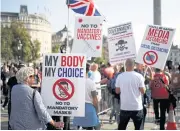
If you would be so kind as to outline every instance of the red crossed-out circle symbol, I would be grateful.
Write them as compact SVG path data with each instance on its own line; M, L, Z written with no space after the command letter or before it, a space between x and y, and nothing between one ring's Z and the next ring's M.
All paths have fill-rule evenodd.
M58 80L54 83L53 88L53 93L56 98L61 101L69 100L73 95L74 93L74 84L69 80L65 78L63 78Z
M148 65L152 65L156 63L158 59L158 56L156 52L153 51L149 51L145 53L143 57L143 59L144 63ZM148 56L148 60L147 58ZM153 57L154 57L154 58L153 59Z

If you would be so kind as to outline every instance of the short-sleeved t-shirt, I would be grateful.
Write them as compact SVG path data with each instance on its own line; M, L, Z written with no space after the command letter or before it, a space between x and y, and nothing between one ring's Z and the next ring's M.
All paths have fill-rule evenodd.
M117 87L115 88L120 88L121 93L120 97L121 101L121 110L134 111L141 110L143 109L142 102L142 95L139 89L139 88L143 88L145 87L144 82L144 77L140 74L134 71L130 71L132 72L126 72L122 73L117 77L115 86Z
M169 81L168 82L168 78L165 74L161 73L156 73L154 76L154 78L151 82L150 86L151 90L151 95L153 99L167 99L169 98L169 94L165 86L163 85L165 84L168 85ZM163 82L164 84L162 84L162 80Z
M92 74L90 78L95 84L96 86L96 88L98 100L99 102L101 99L101 86L99 82L101 81L101 75L99 71L94 71L96 72L92 72ZM96 84L97 83L99 84Z
M96 91L96 85L95 84L91 79L87 78L86 80L85 91L85 102L88 103L93 103L93 100L91 92L94 91Z

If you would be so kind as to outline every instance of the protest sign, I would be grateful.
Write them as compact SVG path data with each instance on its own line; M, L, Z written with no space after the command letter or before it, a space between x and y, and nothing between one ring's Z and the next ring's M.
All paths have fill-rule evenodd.
M136 62L139 63L148 65L156 68L163 69L166 63L167 58L171 47L173 38L175 31L175 29L169 28L153 25L148 25L146 29L144 37L142 41L141 46L138 53L138 57L136 58Z
M131 58L135 58L136 56L136 52L135 41L133 35L132 28L132 24L130 23L127 23L120 25L109 28L108 29L108 39L109 57L109 62L112 64L116 64L124 62L126 59Z
M101 57L102 47L102 24L103 22L101 17L97 16L93 16L89 17L85 16L77 16L75 20L75 33L73 42L72 53L81 53L86 54L87 57Z
M86 56L78 54L62 54L58 53L60 54L45 54L43 60L42 84L42 90L41 92L42 98L47 109L49 113L53 116L84 116L85 110L85 87L86 69L85 71L86 65Z

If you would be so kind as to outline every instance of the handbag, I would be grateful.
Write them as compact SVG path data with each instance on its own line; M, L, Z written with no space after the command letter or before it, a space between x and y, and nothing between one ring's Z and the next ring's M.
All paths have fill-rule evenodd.
M173 105L173 109L175 109L177 107L177 103L175 102L177 102L177 98L175 97L173 93L170 89L165 83L162 79L160 79L161 81L164 85L169 94L169 99L168 97L169 101L170 102L168 103Z

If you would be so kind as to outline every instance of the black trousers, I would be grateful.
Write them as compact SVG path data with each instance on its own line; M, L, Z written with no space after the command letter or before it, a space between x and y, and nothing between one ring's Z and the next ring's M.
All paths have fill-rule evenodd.
M143 115L144 117L143 112L143 110L137 111L129 111L121 110L120 113L121 111L120 116L120 122L118 126L118 130L126 130L126 128L130 119L130 117L133 121L135 128L135 130L141 130L141 126L143 121Z
M153 99L153 103L155 116L156 121L158 119L160 119L160 130L165 130L166 115L166 111L169 111L168 107L169 109L169 100L167 99ZM160 106L160 117L159 114L159 104Z
M140 129L143 130L144 130L144 126L146 117L147 111L146 107L143 107L143 121L142 121Z
M3 106L1 107L5 108L7 106L9 98L8 100L8 96L5 96L5 100Z
M9 101L8 106L8 130L11 130L11 128L9 124L10 117L11 109L11 101Z
M82 127L83 129L88 130L93 130L95 128L93 127Z
M63 130L70 130L70 117L65 116L64 118L63 116L64 126Z

